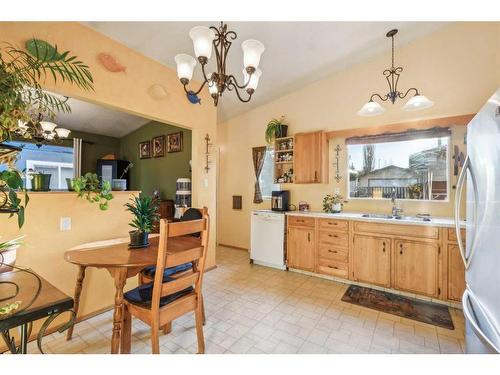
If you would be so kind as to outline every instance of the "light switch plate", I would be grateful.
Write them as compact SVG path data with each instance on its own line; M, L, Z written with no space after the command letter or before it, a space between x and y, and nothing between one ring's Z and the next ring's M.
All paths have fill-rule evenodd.
M61 217L60 220L60 231L67 231L71 230L71 217Z

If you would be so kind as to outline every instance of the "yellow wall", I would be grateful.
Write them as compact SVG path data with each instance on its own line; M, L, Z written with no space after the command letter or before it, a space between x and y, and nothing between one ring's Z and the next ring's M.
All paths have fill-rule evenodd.
M215 144L216 138L216 111L207 92L201 95L203 105L193 105L188 102L174 70L127 47L82 24L75 22L60 23L56 22L0 22L0 41L23 47L26 40L33 37L43 39L57 45L61 51L70 50L89 66L95 80L95 91L86 92L60 82L55 85L50 79L43 85L49 90L161 122L192 129L192 179L193 207L207 206L211 217L210 237L207 267L215 265L216 201L216 188L215 167L207 174L204 169L204 137L208 133ZM26 213L26 223L22 231L18 231L15 219L8 220L6 215L0 216L0 235L5 240L21 233L27 234L26 245L20 249L18 264L32 268L56 286L71 295L76 275L76 267L64 262L62 255L65 250L79 243L124 236L128 233L128 217L123 208L125 196L118 197L112 202L110 210L104 213L71 195L58 194L34 195ZM86 314L113 303L113 287L111 279L104 271L89 270L86 289L82 302L82 313ZM102 52L110 53L127 69L125 73L110 73L97 63L97 55ZM153 99L147 92L153 84L162 84L168 92L168 98L160 101ZM62 214L72 216L74 229L70 232L59 232L58 221Z
M254 178L251 154L251 147L264 145L264 131L267 123L271 118L285 115L290 122L289 131L293 133L317 130L334 130L366 127L426 118L433 118L475 113L500 85L500 62L498 48L500 44L500 23L457 23L442 29L433 34L396 49L396 62L405 68L399 83L401 88L416 87L436 103L434 107L420 112L405 112L401 110L404 100L392 105L385 104L387 110L383 115L369 118L361 117L355 114L373 92L387 92L387 85L381 73L390 63L390 54L386 53L371 60L339 72L326 79L318 81L218 125L218 142L220 146L219 207L218 243L247 248L250 244L250 210L255 209L270 208L269 201L256 205L252 203ZM333 180L332 153L336 144L343 146L343 139L330 141L330 184L283 185L284 189L290 189L292 204L302 200L307 201L313 210L321 210L323 197L338 187L345 196L346 190L345 167L342 172L344 178L339 185ZM422 203L402 202L406 214L428 212L435 216L452 216L454 193L452 189L451 203ZM351 201L344 208L349 211L365 211L390 212L390 202ZM231 210L231 195L243 195L243 211ZM464 128L453 132L453 142L464 148L462 141ZM345 152L340 162L345 166Z

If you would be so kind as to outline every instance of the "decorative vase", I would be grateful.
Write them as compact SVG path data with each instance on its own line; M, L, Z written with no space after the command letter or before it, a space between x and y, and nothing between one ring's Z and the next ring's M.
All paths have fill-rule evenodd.
M125 179L112 179L112 190L115 191L123 191L127 190L127 180Z
M332 213L340 213L342 210L342 203L333 203L332 208Z
M129 247L132 248L141 248L149 246L148 235L150 234L147 232L145 232L137 230L135 231L131 231L129 232L130 238L130 242Z
M0 274L4 272L8 272L14 270L9 266L14 266L16 262L17 250L18 246L20 245L14 245L1 251L0 252L1 253L0 257L0 261L3 261L0 265Z
M74 179L72 178L66 178L67 187L68 191L74 191Z
M50 185L51 175L49 174L44 174L38 173L40 174L34 174L31 182L32 186L32 191L50 191Z

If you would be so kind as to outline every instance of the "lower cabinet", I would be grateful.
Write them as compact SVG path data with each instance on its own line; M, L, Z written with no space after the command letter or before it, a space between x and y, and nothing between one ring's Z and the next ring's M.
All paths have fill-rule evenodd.
M288 267L314 272L315 264L315 232L314 228L310 229L306 228L290 227L288 228L287 251L287 255Z
M361 235L354 235L353 260L353 277L355 281L373 284L385 287L391 287L391 239L389 238Z
M439 244L406 240L395 240L394 258L394 288L396 289L424 295L432 297L438 297L440 293L439 286Z
M448 299L460 302L463 294L465 290L465 269L460 253L458 246L449 244L448 247L448 283L447 287L448 293Z

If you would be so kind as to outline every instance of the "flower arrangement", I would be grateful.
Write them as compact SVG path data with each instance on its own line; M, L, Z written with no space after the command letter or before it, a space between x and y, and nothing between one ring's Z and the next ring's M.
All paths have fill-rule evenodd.
M323 199L323 211L327 213L339 213L342 211L342 207L344 202L344 198L338 193L336 193L332 195L331 194L327 194Z

